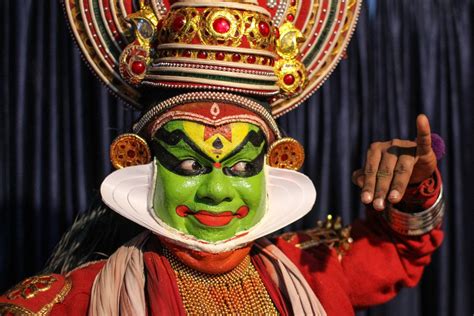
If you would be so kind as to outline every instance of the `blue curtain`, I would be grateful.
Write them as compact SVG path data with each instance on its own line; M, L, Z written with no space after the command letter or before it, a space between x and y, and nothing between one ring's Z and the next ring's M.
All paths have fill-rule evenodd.
M280 120L281 128L304 144L307 152L307 161L303 171L313 179L319 192L314 212L289 228L296 229L313 226L315 221L329 213L341 215L347 223L364 215L358 192L350 182L351 171L362 166L366 148L372 141L394 138L413 138L415 134L415 118L417 113L424 112L430 117L433 130L445 139L448 152L441 165L449 206L445 221L446 240L416 289L404 289L394 301L359 314L364 315L471 315L474 311L473 289L474 277L474 239L471 228L474 223L473 164L474 160L473 107L473 1L450 1L402 0L382 1L370 0L365 3L356 32L348 50L348 60L343 60L326 84L306 103ZM1 103L0 232L0 292L23 278L40 271L55 245L77 215L85 210L95 197L101 181L111 170L108 158L108 147L114 137L129 128L137 114L110 95L86 67L73 43L67 27L60 3L56 1L18 1L1 1Z

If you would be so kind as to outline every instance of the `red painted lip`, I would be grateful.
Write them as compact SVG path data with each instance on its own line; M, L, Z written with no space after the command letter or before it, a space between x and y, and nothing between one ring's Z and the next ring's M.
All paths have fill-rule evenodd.
M242 206L234 213L227 211L218 213L214 213L202 210L196 212L192 212L186 205L181 205L176 208L176 212L179 216L184 217L191 215L195 217L200 223L207 226L216 227L220 227L229 224L232 219L235 218L241 219L247 216L249 212L249 208L246 206Z

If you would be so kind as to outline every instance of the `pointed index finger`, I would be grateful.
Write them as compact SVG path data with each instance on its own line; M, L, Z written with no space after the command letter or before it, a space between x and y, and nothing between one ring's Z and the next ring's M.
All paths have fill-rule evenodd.
M431 143L431 133L430 124L428 119L426 115L420 114L417 118L417 136L416 140L417 146L417 155L419 156L427 154L432 150Z

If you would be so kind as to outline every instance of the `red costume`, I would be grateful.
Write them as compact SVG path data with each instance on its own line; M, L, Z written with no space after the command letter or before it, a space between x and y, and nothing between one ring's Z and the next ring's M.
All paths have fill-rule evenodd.
M273 241L300 270L320 300L328 315L354 315L354 309L364 308L386 302L394 297L402 287L413 287L420 281L424 267L431 262L431 254L440 246L444 234L438 227L429 233L416 237L408 237L392 232L380 215L369 209L367 220L354 222L352 226L352 236L354 240L350 249L340 258L336 249L331 249L325 246L313 247L303 250L294 246L309 239L305 232L286 235L277 238ZM91 288L96 276L107 261L105 260L87 264L74 270L65 276L55 274L26 280L0 297L0 312L4 315L15 315L19 314L42 315L49 312L53 315L85 315L88 311ZM185 313L173 271L166 257L162 256L160 242L155 237L148 241L144 255L147 284L148 314L184 315ZM428 179L404 196L410 207L428 208L433 204L440 193L441 184L439 180ZM277 285L273 283L264 267L251 252L252 260L279 314L288 314L289 308ZM435 178L440 179L439 172Z
M366 180L376 173L378 184L392 178L399 186L391 187L399 199L408 181L422 182L409 188L400 204L385 207L385 195L379 196L368 188L364 190L381 212L369 208L367 219L343 229L338 221L297 233L287 233L269 242L263 237L297 220L309 212L316 198L314 186L310 179L297 172L304 162L304 150L296 140L282 136L275 119L299 105L325 81L343 55L355 26L361 1L261 0L223 1L191 0L166 1L156 0L142 1L66 0L65 6L72 30L82 51L96 73L110 88L132 106L145 111L133 127L133 132L122 135L112 144L111 159L117 170L104 180L101 190L102 200L112 210L145 228L146 232L119 248L106 260L88 263L64 275L54 274L27 279L0 297L0 314L5 315L107 315L111 314L156 315L204 314L209 311L260 314L280 314L353 315L355 310L389 301L403 287L416 285L443 235L439 228L444 210L441 180L431 148L429 128L418 128L420 138L415 145L402 141L382 151L391 160L405 161L398 166L365 173ZM235 214L226 208L238 190L216 197L225 187L246 188L248 198L259 188L252 211L261 217L221 238L215 238L230 221L237 223L250 213L249 204L242 198ZM173 120L196 123L203 128L204 142L216 134L223 135L211 144L197 146L184 127L167 132L166 124ZM155 189L183 188L187 186L197 189L189 192L193 205L198 198L201 208L192 209L181 200L183 192L176 190L174 208L160 207L158 202L170 202L169 195ZM223 153L223 140L232 138L231 123L244 123L256 130L241 131L242 140ZM201 90L189 93L176 92L175 96L163 100L152 91L152 87ZM396 179L400 174L407 175L408 157L412 170L420 156L425 159L415 178ZM160 186L160 170L165 170L184 180L179 187L172 181ZM182 140L189 148L185 154L172 153L164 148L176 149ZM254 148L250 157L238 156L246 145ZM165 217L173 214L186 224L180 226ZM197 215L214 220L192 221ZM197 126L192 134L200 141ZM216 185L215 175L225 180ZM224 256L229 260L219 268ZM249 180L259 175L260 182ZM194 262L184 260L188 254Z

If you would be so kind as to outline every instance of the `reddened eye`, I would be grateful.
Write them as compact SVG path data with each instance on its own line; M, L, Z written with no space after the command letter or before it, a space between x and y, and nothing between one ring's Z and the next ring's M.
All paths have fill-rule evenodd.
M230 176L245 177L249 177L257 175L258 173L262 171L264 162L264 156L263 152L252 161L239 161L234 164L230 167L225 167L222 169L225 175Z
M249 164L250 163L241 161L235 164L231 167L231 171L235 173L240 173L248 171L249 167Z
M232 176L247 177L252 176L259 172L260 168L257 170L255 165L251 162L240 161L240 162L235 163L232 167L227 167L223 168L224 174Z

